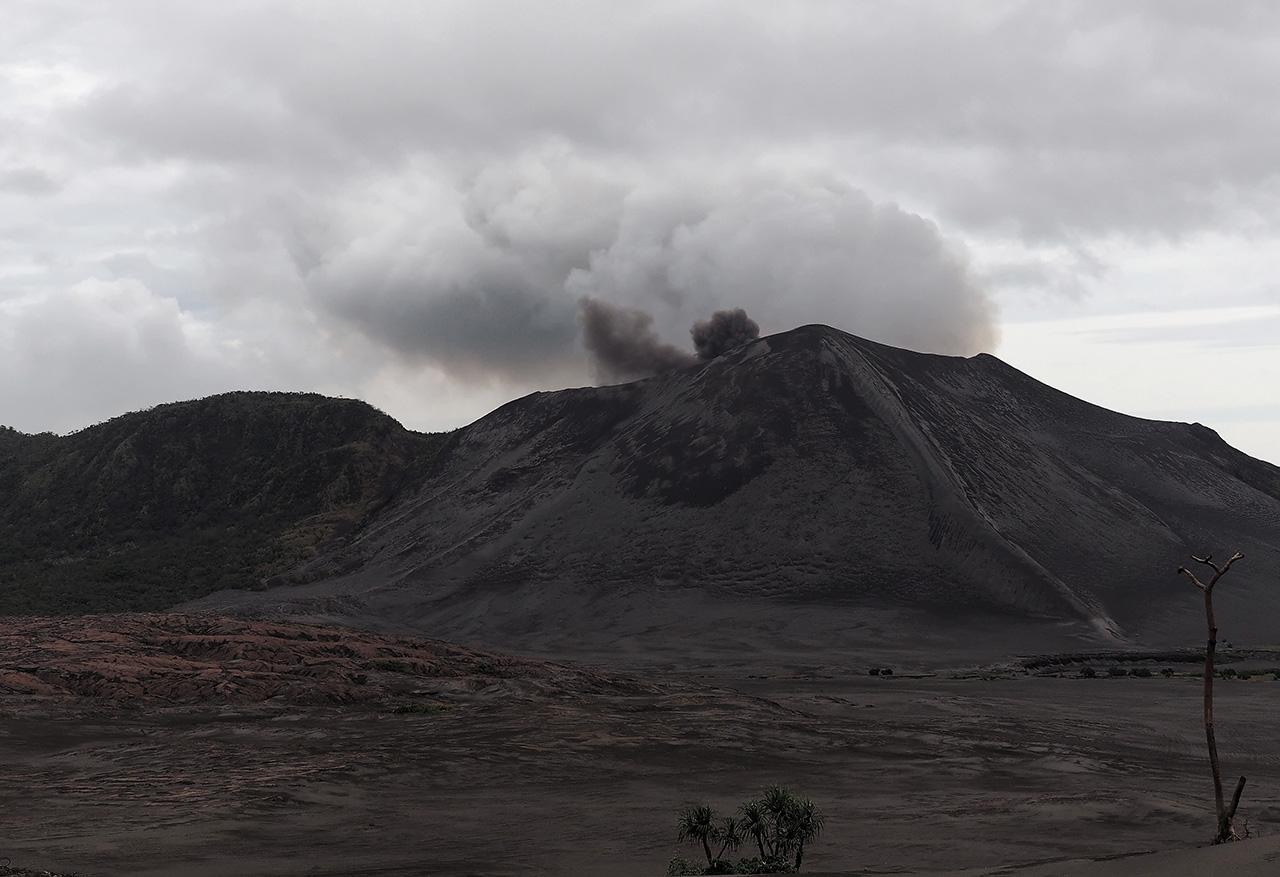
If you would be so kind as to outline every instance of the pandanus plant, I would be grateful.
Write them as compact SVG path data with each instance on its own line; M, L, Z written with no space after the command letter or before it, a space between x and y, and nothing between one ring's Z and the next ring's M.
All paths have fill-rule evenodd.
M758 809L763 815L762 842L762 858L789 858L794 856L794 866L798 871L802 864L805 847L815 839L822 829L824 818L812 800L799 798L783 787L772 787L765 792L761 798L742 806L743 811Z
M706 805L695 805L681 811L678 818L678 840L699 842L702 846L709 868L717 861L721 860L726 852L737 850L741 844L741 836L738 821L730 816L717 823L713 809ZM718 850L713 854L712 845L718 845Z
M737 820L731 817L718 821L712 808L704 804L691 806L680 811L677 824L679 840L701 843L709 870L723 859L724 853L737 849L747 839L754 842L762 862L793 867L797 870L802 866L805 850L821 832L824 818L813 801L799 798L785 788L772 786L759 797L740 806Z
M709 867L713 861L710 844L715 830L715 819L713 810L707 805L696 805L684 809L679 814L677 826L679 840L701 842Z

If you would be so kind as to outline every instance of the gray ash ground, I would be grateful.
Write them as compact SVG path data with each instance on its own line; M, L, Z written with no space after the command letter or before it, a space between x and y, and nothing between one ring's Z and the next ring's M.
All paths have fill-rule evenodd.
M872 677L861 667L743 675L669 675L650 689L508 691L425 714L397 714L375 704L266 703L123 708L101 700L8 698L0 743L7 774L0 796L6 818L5 851L17 863L94 875L272 875L563 874L658 875L671 855L697 856L674 841L673 811L695 799L726 809L768 785L781 782L816 798L828 814L827 828L805 862L814 872L881 873L943 872L1191 847L1204 839L1213 816L1199 720L1200 687L1194 678L916 677ZM1280 829L1280 756L1273 745L1280 684L1259 678L1220 685L1219 732L1225 771L1251 778L1242 811L1256 835Z

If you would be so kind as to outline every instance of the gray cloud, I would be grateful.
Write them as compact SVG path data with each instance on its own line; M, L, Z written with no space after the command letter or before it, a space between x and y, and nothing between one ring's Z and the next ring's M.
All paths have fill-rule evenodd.
M139 283L88 280L36 300L0 302L0 386L0 422L26 430L63 430L100 421L133 408L231 388L242 375L233 375L234 367L185 322L175 302L156 296Z
M0 193L6 193L31 196L41 196L56 193L61 187L58 181L42 170L32 167L22 167L0 171Z
M376 340L409 357L430 360L463 380L492 376L544 380L564 372L577 336L574 309L563 299L558 300L510 272L477 265L477 272L453 284L433 288L427 278L397 275L387 279L378 269L361 276L361 282L325 290L323 304L339 317L346 318Z
M359 12L275 2L194 10L122 1L109 17L85 7L99 41L76 49L111 73L107 83L87 96L71 122L120 144L119 155L333 171L361 161L396 162L424 153L485 162L524 151L549 136L636 161L676 153L713 161L728 150L760 153L801 149L856 156L857 184L890 186L932 205L949 222L1057 239L1085 232L1180 233L1265 211L1274 222L1280 123L1269 110L1280 66L1274 47L1280 12L1273 4L1243 2L1202 14L1188 4L1151 0L1118 7L1079 2L941 5L927 2L823 4L798 17L777 4L659 3L620 12L614 4L569 2L536 11L524 4L365 4Z
M647 312L657 344L687 345L689 324L719 309L743 307L766 333L820 321L893 344L955 354L992 348L998 339L991 285L1009 310L1025 298L1077 304L1102 295L1126 246L1223 236L1259 240L1280 234L1280 119L1271 110L1280 73L1280 6L1245 0L1228 6L1151 0L1118 6L1085 2L817 3L796 9L772 2L558 3L550 7L511 2L409 4L373 0L356 7L271 0L245 5L15 0L0 36L0 166L19 173L0 180L4 198L21 199L21 224L0 228L0 302L58 301L87 279L140 284L174 306L190 344L219 339L209 350L248 385L284 385L360 394L419 375L442 399L501 394L583 380L590 373L578 302ZM120 362L143 350L154 371L186 374L181 346L129 346L120 335ZM1161 291L1113 307L1214 303L1217 291ZM36 416L51 409L53 392L23 402ZM453 421L482 412L454 401Z

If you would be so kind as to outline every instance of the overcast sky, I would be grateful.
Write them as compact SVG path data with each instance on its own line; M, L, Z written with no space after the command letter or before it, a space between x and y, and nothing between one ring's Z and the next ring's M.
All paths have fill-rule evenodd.
M662 339L688 347L688 325L719 307L744 307L767 334L816 321L904 347L966 355L985 350L1070 393L1134 415L1207 423L1247 452L1280 463L1280 4L1272 2L808 2L320 2L0 0L0 421L28 431L74 429L134 408L236 388L302 389L364 398L419 430L456 427L523 392L591 382L577 311L584 296L649 312Z

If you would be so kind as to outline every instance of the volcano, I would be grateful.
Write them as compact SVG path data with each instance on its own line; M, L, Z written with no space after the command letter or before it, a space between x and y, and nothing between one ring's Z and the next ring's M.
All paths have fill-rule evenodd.
M357 473L378 486L376 502L346 474L337 480L361 500L358 513L283 574L187 601L185 608L406 630L523 650L658 649L677 654L692 643L734 651L775 646L814 650L871 643L926 649L948 637L998 646L1019 630L1023 651L1050 635L1102 642L1163 644L1201 635L1200 601L1175 571L1190 553L1242 551L1246 557L1218 593L1223 634L1241 641L1271 641L1280 618L1280 470L1232 448L1204 425L1141 420L1097 407L1050 388L991 356L946 357L891 348L824 326L806 326L747 344L711 361L631 384L531 394L447 435L420 440L377 417L376 443L365 421L352 422L362 441L326 440L325 497L333 493L335 449L359 447Z
M1188 553L1240 549L1248 558L1222 596L1223 625L1238 637L1267 638L1280 617L1280 470L1235 450L1204 425L1142 420L1099 408L1045 386L988 354L962 359L889 348L824 326L807 326L748 344L703 366L624 385L534 394L512 402L451 436L435 474L370 523L344 549L340 566L355 572L295 592L275 591L249 602L305 614L337 595L349 599L353 615L519 646L554 634L562 646L576 639L696 638L735 647L774 634L794 644L870 634L902 613L930 619L929 629L967 619L981 636L1031 619L1100 639L1176 640L1199 632L1199 602L1173 574Z

